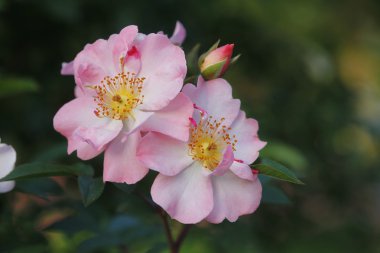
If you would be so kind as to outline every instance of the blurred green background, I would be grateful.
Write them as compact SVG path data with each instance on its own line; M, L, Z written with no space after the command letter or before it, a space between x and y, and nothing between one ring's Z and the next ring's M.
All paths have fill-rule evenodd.
M71 0L0 0L0 136L3 142L13 145L18 152L17 164L35 161L57 161L68 164L80 161L73 155L65 156L66 140L52 129L52 119L57 110L73 97L74 82L72 77L59 76L61 62L72 60L85 44L118 32L126 25L136 24L143 33L162 31L171 35L176 20L181 20L187 29L188 35L183 47L187 52L199 41L204 52L220 37L221 44L235 43L235 52L243 54L238 63L225 76L234 88L234 95L241 99L244 109L260 123L260 138L269 142L262 154L286 165L295 171L307 185L297 186L280 182L268 182L264 177L264 202L253 215L240 218L237 222L214 225L203 223L193 228L183 247L183 252L280 252L293 253L380 252L380 34L380 0L357 0L337 1L315 0L304 1L258 0L129 1ZM81 203L75 178L60 179L60 188L48 181L41 180L40 190L55 195L47 201L15 191L0 197L0 252L58 252L148 252L165 251L165 239L158 217L134 194L125 193L111 184L107 184L104 195L86 210ZM147 178L137 188L146 189L153 178ZM102 158L89 162L100 171ZM30 92L14 92L19 85ZM21 187L34 187L31 181L22 183Z

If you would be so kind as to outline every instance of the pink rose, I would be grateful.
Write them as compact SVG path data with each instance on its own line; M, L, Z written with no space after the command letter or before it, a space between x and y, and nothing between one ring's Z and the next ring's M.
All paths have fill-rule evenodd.
M239 216L255 212L261 200L261 185L255 172L253 173L249 165L257 159L260 150L267 144L259 140L257 133L259 124L253 119L247 119L244 112L240 110L240 101L232 98L232 88L224 79L217 79L206 82L200 77L197 86L188 83L182 91L192 100L196 109L190 120L192 126L189 133L189 141L181 141L159 133L152 132L143 137L137 151L137 156L147 166L160 173L154 181L151 191L152 197L155 202L168 212L171 217L183 223L197 223L204 219L213 223L221 223L225 218L231 221L236 221Z
M186 73L186 63L183 50L179 47L174 45L165 35L157 34L138 34L137 26L128 26L119 33L111 35L108 40L100 39L91 44L87 44L82 51L78 53L73 62L63 66L62 74L73 74L77 85L76 92L76 98L63 106L54 117L54 128L68 139L68 154L76 150L78 157L84 160L90 159L105 151L104 168L104 173L103 177L105 181L134 183L145 177L149 169L136 159L136 149L141 137L141 130L158 132L183 140L187 140L189 126L188 117L192 115L193 110L191 102L184 94L180 93Z

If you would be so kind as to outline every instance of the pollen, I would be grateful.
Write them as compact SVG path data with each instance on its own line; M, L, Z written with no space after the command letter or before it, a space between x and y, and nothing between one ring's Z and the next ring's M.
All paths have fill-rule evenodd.
M189 150L189 154L193 160L196 160L202 163L203 167L211 171L212 171L218 166L221 161L223 157L223 151L229 144L235 152L235 148L237 141L235 135L230 136L229 132L230 128L227 128L223 123L225 119L216 120L211 116L207 117L202 117L198 124L192 124L190 130L190 140L188 144Z
M102 80L100 84L93 87L95 89L96 93L94 100L97 106L94 112L96 116L101 117L99 118L106 117L118 120L125 120L129 118L134 118L133 111L137 106L143 103L144 95L141 94L145 78L136 77L136 73L124 72L112 77L107 76Z

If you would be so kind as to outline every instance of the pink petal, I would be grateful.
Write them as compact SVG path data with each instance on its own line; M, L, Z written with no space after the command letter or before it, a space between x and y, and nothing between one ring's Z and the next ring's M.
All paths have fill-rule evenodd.
M74 62L74 75L76 84L84 88L87 86L91 86L99 84L104 77L108 75L113 76L116 72L113 61L111 52L108 48L108 44L106 40L100 39L91 44L87 44L83 50L75 57Z
M236 135L237 142L235 147L236 151L234 152L235 158L243 161L244 163L249 164L253 163L259 155L259 151L266 145L266 142L261 141L257 135L258 129L258 125L257 121L251 118L247 119L244 112L241 110L238 116L231 126L230 135Z
M149 34L145 38L137 47L141 55L142 66L138 77L145 77L146 79L143 85L142 95L145 95L143 104L141 105L144 110L158 110L168 105L170 101L176 97L181 90L186 73L186 62L183 50L177 46L173 45L169 39L165 35L153 34Z
M127 26L118 34L111 35L108 40L100 39L91 44L87 44L83 50L79 53L74 60L74 72L76 83L81 86L84 87L88 85L94 85L99 84L106 75L113 76L122 72L120 59L125 56L129 49L130 49L134 39L137 35L137 26Z
M244 179L252 181L256 180L257 176L257 174L253 174L252 170L249 165L234 161L230 167L230 169L234 174L242 179Z
M133 45L126 54L123 62L123 68L125 73L129 72L134 73L136 74L140 72L142 63L141 62L141 58L140 53L136 47L134 46Z
M222 125L230 126L237 116L239 112L240 106L240 100L232 98L232 89L228 82L223 79L216 79L205 82L201 76L198 81L198 85L199 86L195 87L191 84L186 84L183 89L183 91L195 104L203 109L210 115L215 119L219 120L222 118L226 118ZM194 117L195 116L200 114L194 113Z
M74 91L74 93L75 97L79 97L84 96L88 94L89 96L89 92L84 91L89 89L82 89L80 86L76 85Z
M231 145L228 145L223 154L223 158L220 162L218 166L211 172L213 173L205 173L208 174L220 176L224 174L228 171L234 160L234 156L233 151ZM208 172L208 170L204 170L207 172Z
M214 196L214 206L212 211L206 219L212 223L221 223L225 218L232 222L236 221L239 217L239 216L252 213L256 210L260 203L262 190L261 184L259 180L250 181L242 179L229 171L222 176L216 176L212 178Z
M69 155L70 154L76 150L78 158L79 158L83 160L88 160L93 158L103 152L106 146L105 146L100 149L95 148L89 143L82 141L83 140L74 136L72 137L68 137L68 147L67 151Z
M186 37L186 30L181 22L177 21L176 24L174 31L170 39L172 43L179 46L182 45L182 44Z
M139 181L147 174L149 170L138 160L136 156L136 152L137 146L141 138L141 135L139 131L138 131L126 136L121 134L113 141L105 151L104 160L104 167L103 180L106 181L121 183L133 184Z
M133 45L136 37L138 33L138 29L137 26L127 26L118 34L114 35L109 38L110 48L112 48L112 51L114 66L119 74L123 69L126 72L132 72L137 74L140 70L141 65L139 53ZM121 58L124 57L123 64L121 64ZM121 67L124 66L124 68Z
M180 140L187 141L189 137L189 119L192 115L194 110L192 102L187 96L182 93L180 93L175 99L170 102L168 106L158 111L151 117L142 125L142 131L152 131L159 132L172 137Z
M159 174L155 180L152 187L151 192L152 197L155 203L162 207L172 218L177 220L182 223L189 224L197 223L207 217L213 207L212 185L210 179L202 174L203 168L197 163L193 163L192 165L184 170L178 175L170 177Z
M67 62L63 62L62 65L61 71L61 75L74 75L74 61L73 61L66 63Z
M85 153L83 156L87 158L94 155L103 149L105 145L117 136L123 126L122 120L113 120L106 118L99 118L94 113L95 105L93 98L86 96L81 96L65 104L56 114L53 121L55 130L59 132L69 140L69 152L79 149ZM86 148L87 145L91 145L92 148Z
M134 117L130 117L126 120L124 122L126 126L126 129L128 133L131 133L137 130L143 124L153 115L154 115L154 112L150 112L144 111L137 109L135 109L132 114L133 116Z
M143 137L139 145L137 153L137 157L148 167L153 170L157 171L163 174L168 176L172 176L177 174L194 162L188 154L188 147L187 143L172 138L158 133L151 132Z

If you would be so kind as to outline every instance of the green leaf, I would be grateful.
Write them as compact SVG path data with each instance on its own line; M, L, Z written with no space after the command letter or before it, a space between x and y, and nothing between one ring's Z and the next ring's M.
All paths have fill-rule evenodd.
M41 177L57 176L76 175L93 175L93 171L92 167L83 164L69 165L50 164L40 163L28 163L30 164L25 164L18 166L9 174L5 177L0 180L0 181L5 181L23 179Z
M36 82L32 79L26 78L1 78L0 81L0 97L4 97L10 95L23 92L31 92L36 91L38 90L38 86Z
M105 186L101 177L99 178L93 178L90 176L79 176L78 178L78 182L81 195L82 195L82 199L83 203L86 207L88 206L100 197L103 192Z
M271 141L269 146L262 150L261 155L270 159L278 161L289 166L295 171L300 172L304 172L308 165L308 161L307 160L304 156L301 151L294 147L290 145L275 141Z
M190 53L186 54L186 60L188 69L188 73L190 73L193 75L197 75L199 72L199 68L197 63L198 59L199 50L200 48L200 44L196 44L189 52Z
M286 181L297 184L305 184L297 178L295 174L284 166L274 161L267 159L263 159L261 164L252 165L253 168L256 169L262 174L281 180Z
M282 190L272 185L268 184L263 187L262 200L264 203L277 204L289 204L291 203L289 199Z
M49 196L56 196L62 194L63 192L60 186L53 180L49 178L37 178L32 180L28 179L22 179L17 181L16 189L14 190L19 191L24 193L31 194L37 196L46 200Z

